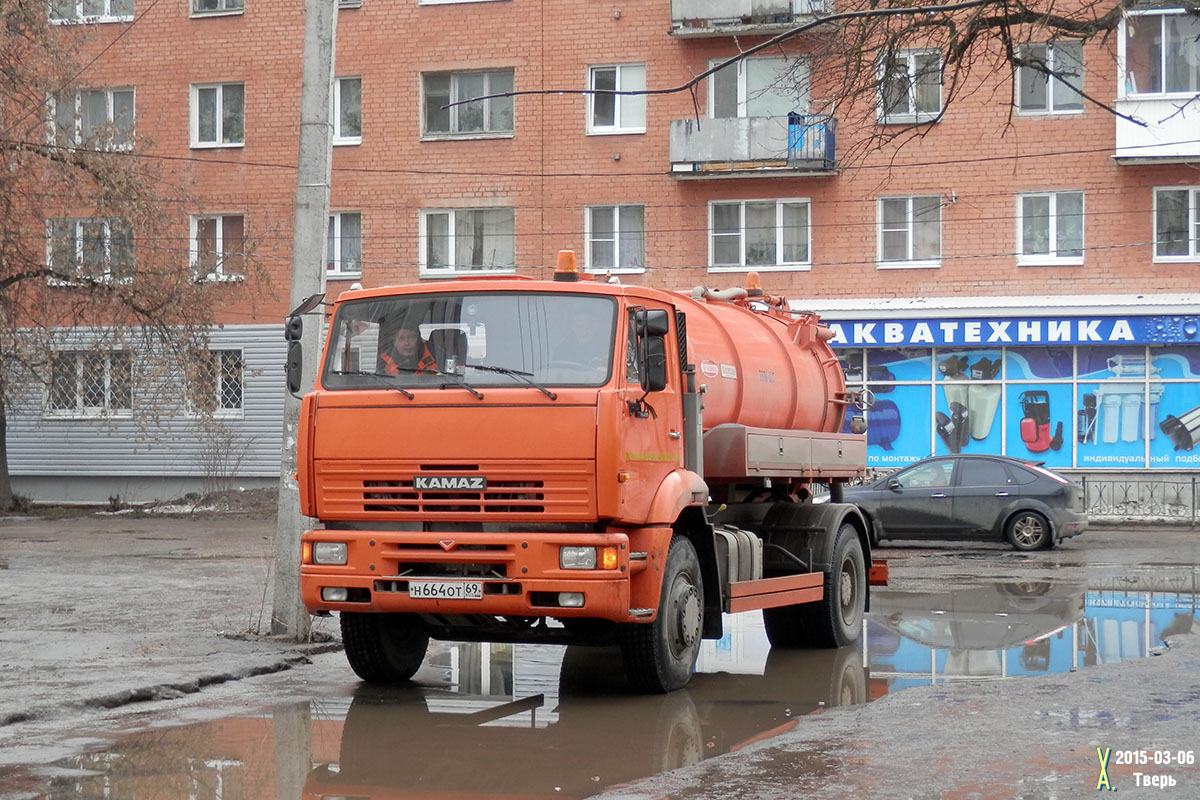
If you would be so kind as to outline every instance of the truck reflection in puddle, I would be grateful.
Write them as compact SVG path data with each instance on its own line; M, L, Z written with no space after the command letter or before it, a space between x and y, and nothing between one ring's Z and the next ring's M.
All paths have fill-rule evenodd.
M861 650L855 646L832 650L768 652L754 673L696 673L685 689L661 696L634 695L624 676L617 650L569 647L562 651L557 684L537 685L547 675L521 663L520 655L532 648L517 646L512 673L503 672L513 647L486 645L459 645L430 665L442 670L451 688L359 688L346 711L338 762L314 768L305 787L309 798L340 796L386 798L435 793L447 795L585 797L609 787L696 763L792 728L801 716L832 706L866 702L867 680ZM834 770L816 757L808 771ZM725 664L735 663L713 654Z
M583 796L748 746L804 723L804 715L867 701L908 686L963 679L982 680L1052 672L1144 656L1166 636L1192 628L1199 608L1194 585L1160 577L1081 585L1047 582L997 584L929 593L876 589L860 645L825 651L771 651L757 614L730 617L726 639L705 643L696 674L685 689L659 697L630 694L616 653L600 649L494 644L449 644L429 657L411 687L381 690L362 687L351 696L330 696L252 716L231 717L203 724L154 729L124 737L107 749L64 760L40 796L53 798L153 796L203 799L280 796L324 797L489 796ZM834 775L838 767L816 751L796 760L797 772Z

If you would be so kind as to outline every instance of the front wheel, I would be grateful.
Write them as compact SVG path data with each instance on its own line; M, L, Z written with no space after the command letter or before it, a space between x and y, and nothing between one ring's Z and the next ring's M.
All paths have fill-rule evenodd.
M1009 520L1006 529L1008 541L1017 551L1032 551L1040 549L1048 549L1052 543L1052 538L1048 522L1042 515L1032 511L1020 511Z
M699 560L692 544L686 537L675 535L670 543L665 565L658 612L655 621L649 624L631 623L622 626L621 649L625 669L630 682L639 691L659 693L670 692L687 684L694 669L700 648L703 613L703 588Z
M341 612L340 619L343 643L348 662L355 673L364 681L375 683L396 683L410 680L422 664L428 647L429 637L418 618L404 614L388 614Z
M763 609L764 626L767 637L773 647L841 647L856 641L860 635L866 602L867 584L864 553L855 528L849 523L843 523L838 530L834 545L831 571L825 574L823 599L817 602Z

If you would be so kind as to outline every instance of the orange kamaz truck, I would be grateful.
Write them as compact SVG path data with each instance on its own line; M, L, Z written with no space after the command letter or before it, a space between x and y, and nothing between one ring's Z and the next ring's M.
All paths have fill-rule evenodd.
M553 280L485 277L343 292L333 304L320 371L301 405L297 458L301 511L321 524L302 536L301 591L310 614L339 613L347 661L360 678L372 682L405 682L421 665L429 640L619 644L629 681L640 690L666 693L688 683L702 638L721 638L723 614L761 609L772 647L839 646L859 637L872 566L867 525L856 507L840 502L843 483L865 472L865 428L819 319L754 286L686 294L579 278L570 252L563 252ZM289 386L299 387L298 358L289 357ZM298 325L294 316L287 327L296 348ZM841 433L848 411L856 433Z

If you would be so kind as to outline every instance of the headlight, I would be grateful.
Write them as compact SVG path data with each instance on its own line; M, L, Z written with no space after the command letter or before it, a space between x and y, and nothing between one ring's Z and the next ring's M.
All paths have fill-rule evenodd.
M345 565L347 561L347 545L343 542L316 542L313 546L313 563L325 565Z
M582 569L591 570L596 568L597 556L596 547L564 546L560 548L560 569Z
M560 551L560 569L578 569L591 570L595 569L612 570L617 569L617 548L612 546L597 547L569 546L561 546Z

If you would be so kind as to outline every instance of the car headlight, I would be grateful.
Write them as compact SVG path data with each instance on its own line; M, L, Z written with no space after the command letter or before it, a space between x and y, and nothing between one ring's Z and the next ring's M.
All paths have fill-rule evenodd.
M345 565L347 561L347 544L343 542L315 542L313 545L312 556L314 564L329 565Z

